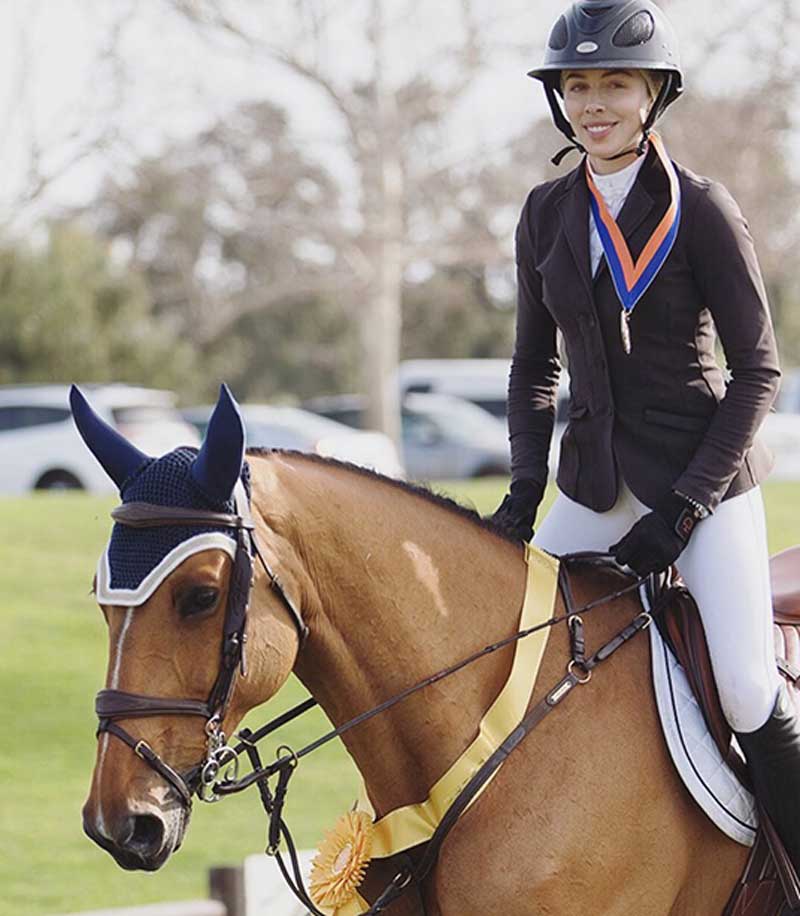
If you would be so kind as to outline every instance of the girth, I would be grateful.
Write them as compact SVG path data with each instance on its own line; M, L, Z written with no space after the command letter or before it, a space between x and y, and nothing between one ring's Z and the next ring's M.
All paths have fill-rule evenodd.
M213 785L221 768L232 759L221 728L232 696L237 670L246 675L245 645L248 607L253 580L253 557L257 556L297 629L301 647L309 633L299 613L258 549L253 532L254 528L244 488L239 484L234 492L237 512L233 514L133 502L116 507L111 514L115 522L137 528L168 526L208 526L232 528L236 530L236 551L230 578L225 614L219 671L207 699L157 697L104 688L96 695L95 708L99 720L97 735L107 732L119 738L175 789L185 806L190 809L192 795L203 787ZM163 715L196 716L204 718L207 747L205 760L181 775L161 759L145 741L137 739L118 724L119 719L152 717Z

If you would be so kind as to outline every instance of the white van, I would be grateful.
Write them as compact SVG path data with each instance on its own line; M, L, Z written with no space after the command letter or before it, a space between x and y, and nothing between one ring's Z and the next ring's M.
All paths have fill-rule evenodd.
M401 397L412 392L449 394L471 401L501 419L505 417L510 360L500 359L419 359L402 361L397 372ZM559 387L556 420L560 423L566 420L568 400L568 379L566 371L562 370Z
M510 361L503 359L418 359L402 361L397 372L401 397L409 393L433 393L457 396L474 403L500 418L504 419Z

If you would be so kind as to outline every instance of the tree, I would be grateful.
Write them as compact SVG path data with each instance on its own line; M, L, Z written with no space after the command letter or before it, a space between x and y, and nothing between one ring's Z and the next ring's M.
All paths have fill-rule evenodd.
M3 133L0 142L4 163L4 180L0 195L0 229L6 234L24 232L55 205L47 195L60 184L62 188L73 174L91 160L96 169L106 164L125 146L120 118L126 91L132 85L120 64L120 45L134 18L136 5L130 0L120 0L113 4L85 0L80 4L51 4L41 0L28 0L23 4L5 4L3 24L11 36L2 63L4 93L0 93ZM48 27L61 19L71 26L66 35ZM61 63L55 83L48 78L55 57ZM80 44L69 38L81 33Z
M441 268L424 282L407 285L403 300L403 336L402 357L407 358L509 358L513 342L513 298L499 299L489 291L487 273L480 264L471 269L467 267Z
M267 311L275 303L312 296L336 286L339 250L327 244L339 219L338 190L323 168L309 162L290 137L284 112L267 102L245 103L197 135L135 165L128 182L108 181L93 206L81 213L99 232L126 251L129 263L146 276L159 314L201 349L215 343L246 315Z
M398 396L394 376L400 350L402 285L408 267L421 260L435 266L461 260L491 262L499 259L498 239L489 231L467 233L468 227L430 219L432 199L425 200L428 217L413 204L437 176L447 171L431 162L430 148L454 106L461 101L480 70L483 59L478 22L471 0L450 4L452 27L423 66L418 55L400 54L391 34L404 22L408 41L420 41L425 26L419 2L408 0L401 12L380 0L333 5L313 3L285 3L273 9L269 35L246 17L242 6L217 0L171 0L171 6L213 39L232 39L318 88L340 121L354 190L347 233L339 226L329 244L341 251L341 261L352 269L346 289L359 308L355 316L364 338L364 387L370 394L368 424L399 438ZM343 21L350 27L350 37L358 32L369 63L358 72L346 74L330 55ZM451 211L459 222L460 211L455 206Z
M40 250L22 246L0 249L0 382L124 381L156 386L187 386L191 381L194 359L191 347L168 334L155 317L142 278L118 268L110 258L107 246L71 226L54 226L46 246Z
M350 269L342 264L346 254L338 187L322 166L311 163L291 140L284 111L266 101L239 105L195 136L135 165L129 182L106 182L93 206L81 212L82 217L126 256L127 262L146 279L157 315L180 337L191 342L201 356L205 374L194 394L209 397L220 377L235 384L245 396L273 397L290 392L297 396L314 395L314 384L329 388L353 383L353 365L358 362L349 345L352 301L347 292Z
M761 264L784 361L800 364L800 284L795 267L795 254L800 244L800 187L788 154L790 122L780 94L771 83L735 97L704 96L694 91L678 103L665 128L665 135L671 155L697 171L723 183L735 197L750 226Z

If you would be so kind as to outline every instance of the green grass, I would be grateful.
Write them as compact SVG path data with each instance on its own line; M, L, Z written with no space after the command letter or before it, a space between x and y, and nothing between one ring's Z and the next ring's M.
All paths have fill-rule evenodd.
M0 642L2 657L0 668L0 790L0 912L29 916L206 896L206 876L209 866L239 863L245 855L263 849L265 823L254 790L215 806L197 805L183 849L160 872L150 875L123 872L81 833L80 814L95 756L93 698L104 677L107 650L105 628L89 591L95 561L108 535L111 500L65 494L0 500L0 531L2 535ZM342 747L331 744L305 760L297 775L286 814L301 847L311 847L352 800L357 790L356 775ZM800 541L800 483L778 483L765 486L773 552ZM436 487L485 513L491 512L501 500L507 482L497 478ZM316 711L281 734L281 740L299 746L324 731L325 718ZM292 680L269 707L251 717L254 725L303 696L303 689Z

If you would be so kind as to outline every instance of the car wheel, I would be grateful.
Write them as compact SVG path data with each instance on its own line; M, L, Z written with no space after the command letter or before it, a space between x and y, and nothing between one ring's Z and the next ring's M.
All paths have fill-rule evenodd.
M63 470L53 470L45 473L37 482L35 486L35 490L82 490L83 487L80 481L71 473Z

